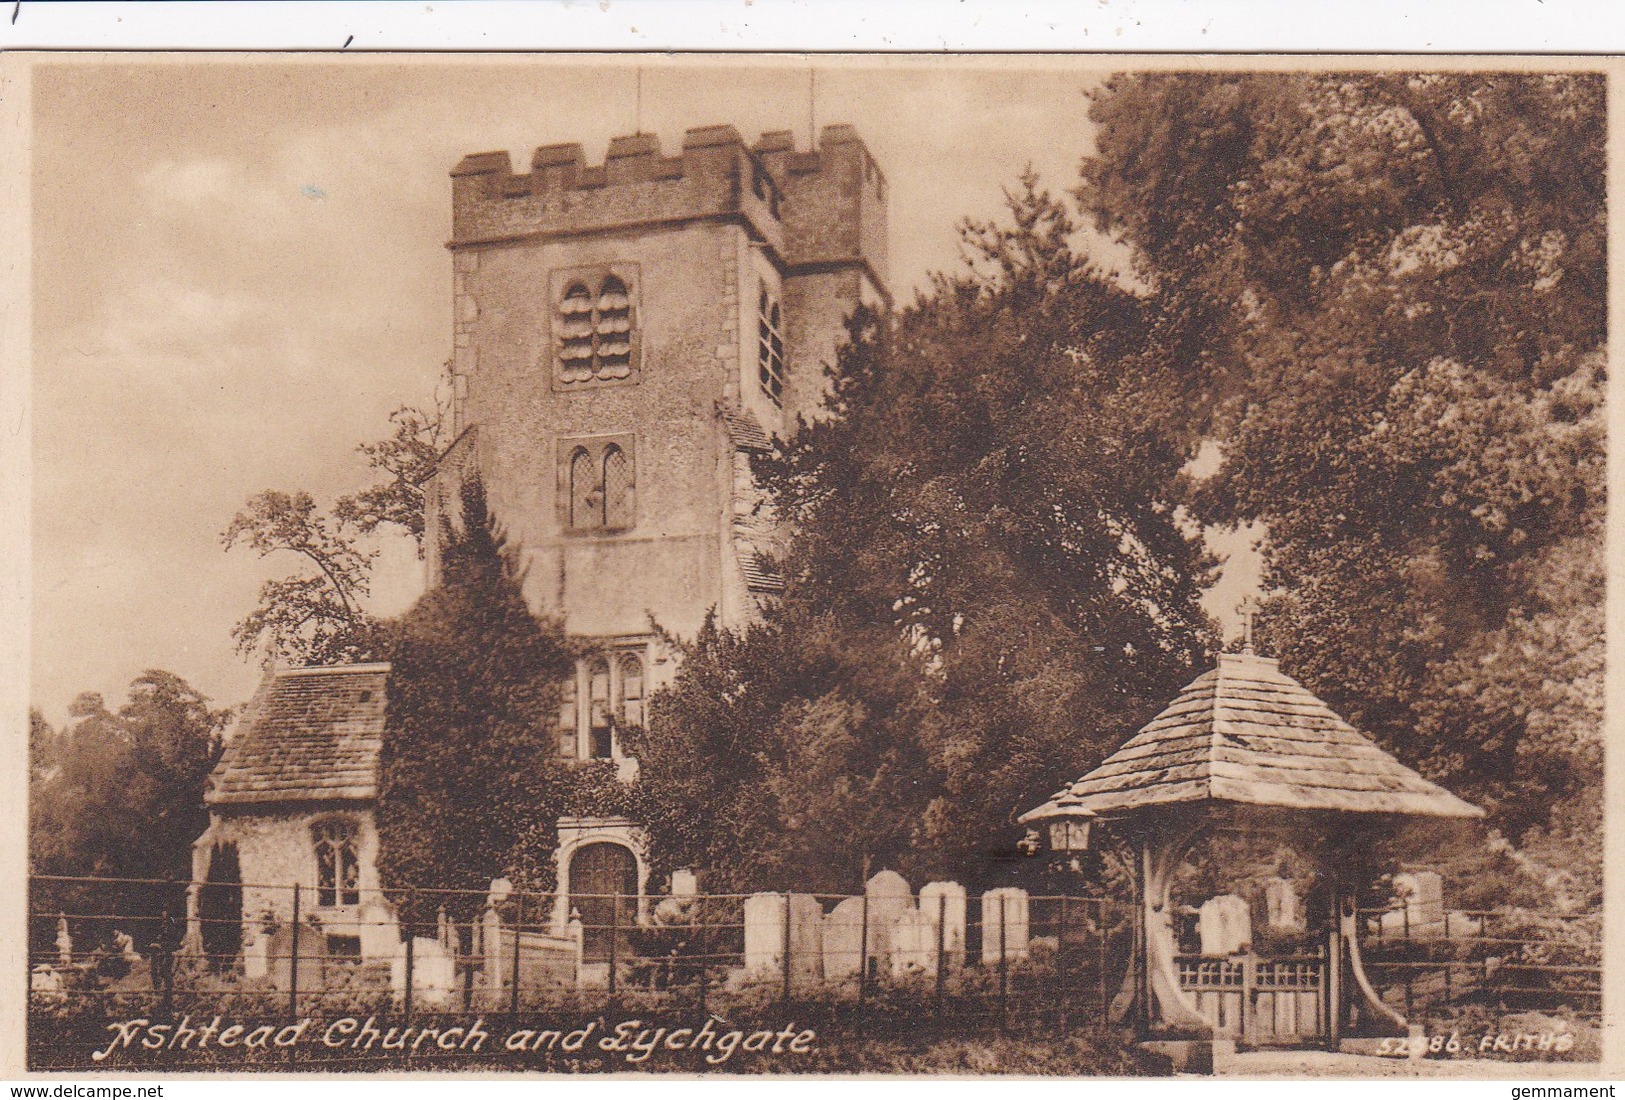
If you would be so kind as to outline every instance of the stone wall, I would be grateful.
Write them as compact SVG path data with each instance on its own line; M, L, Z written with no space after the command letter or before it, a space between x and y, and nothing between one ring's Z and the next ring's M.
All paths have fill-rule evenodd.
M301 921L308 928L313 917L326 935L360 937L365 955L400 941L393 916L381 893L377 876L378 838L372 809L364 803L312 802L289 807L215 809L206 832L194 843L194 879L201 880L207 876L209 853L216 843L236 844L243 886L242 908L245 944L255 939L267 913L278 924L286 925L293 916L293 885L299 885ZM311 831L313 823L328 817L341 818L355 825L360 894L360 904L320 907L317 889L317 862Z

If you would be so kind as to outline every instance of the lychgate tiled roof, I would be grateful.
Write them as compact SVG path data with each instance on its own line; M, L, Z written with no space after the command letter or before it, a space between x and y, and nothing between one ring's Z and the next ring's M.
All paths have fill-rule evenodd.
M1167 708L1096 768L1020 819L1027 823L1066 809L1076 813L1113 814L1156 805L1216 801L1311 810L1449 817L1478 817L1484 812L1410 770L1342 719L1305 687L1279 670L1276 660L1247 654L1222 654L1216 667L1193 680Z
M205 798L209 805L335 799L373 799L377 793L377 770L384 724L388 663L280 670L264 683L244 715L218 766L213 771Z

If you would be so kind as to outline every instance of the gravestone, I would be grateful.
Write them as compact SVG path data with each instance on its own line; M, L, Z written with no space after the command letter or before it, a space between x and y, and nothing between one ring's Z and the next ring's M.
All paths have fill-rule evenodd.
M921 974L934 976L937 968L935 923L918 909L908 908L896 919L892 928L891 941L890 971L895 978Z
M412 944L413 956L412 979L414 1003L441 1007L450 1001L456 986L456 971L454 958L436 938L414 937ZM406 945L401 942L390 962L392 990L397 997L405 997Z
M693 871L688 869L680 869L672 873L670 895L677 898L692 898L698 894L698 886L697 877Z
M1272 930L1288 932L1303 932L1306 927L1306 921L1295 885L1292 880L1278 877L1265 880L1265 893L1266 923Z
M757 893L745 899L743 907L744 939L744 966L747 976L764 977L778 972L781 967L784 947L785 895L776 893Z
M893 949L893 932L898 918L913 906L913 893L906 880L898 873L884 869L871 877L865 885L865 893L868 900L869 957L875 961L871 965L881 972L888 970Z
M1198 931L1203 955L1228 955L1240 952L1250 946L1252 938L1250 909L1245 900L1235 895L1228 894L1208 899L1200 908L1198 915Z
M270 936L267 951L268 972L274 987L280 991L290 990L296 977L300 989L313 990L321 987L327 959L325 937L319 928L314 928L307 924L299 928L297 940L297 976L293 972L294 930L292 924L283 924Z
M1395 893L1401 898L1412 935L1437 935L1442 933L1445 912L1442 894L1442 877L1436 871L1419 871L1396 874L1393 880Z
M944 963L950 972L958 970L964 963L966 940L967 896L965 888L957 882L939 881L926 884L921 890L919 896L919 910L936 925L940 918L944 925L941 945Z
M504 982L511 973L511 968L504 951L503 922L496 906L499 900L494 887L487 906L474 926L474 955L480 959L480 965L475 977L476 984L482 992L488 1006L493 1006L501 1001Z
M823 910L816 898L809 894L790 894L790 961L793 981L800 983L821 981L824 977L823 954Z
M30 973L30 992L34 994L48 994L53 1001L59 999L56 995L64 994L66 986L60 973L49 964L43 963L34 967Z
M1000 887L984 892L981 901L981 942L983 963L998 964L1005 958L1018 961L1028 958L1029 934L1029 908L1027 891L1016 887Z
M249 933L243 948L244 972L245 978L253 980L266 978L268 971L268 962L269 936L258 921L251 923Z
M365 960L389 959L400 942L400 934L395 907L381 893L368 897L359 910L359 932L361 955Z
M864 898L850 897L839 902L829 914L823 918L822 939L822 951L824 974L827 980L840 980L858 973L862 962L863 944Z

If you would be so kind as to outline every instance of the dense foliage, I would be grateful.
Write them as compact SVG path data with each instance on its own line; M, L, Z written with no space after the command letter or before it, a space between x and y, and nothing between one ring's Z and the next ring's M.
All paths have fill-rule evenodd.
M1601 750L1605 340L1604 81L1591 74L1462 73L1441 75L1158 74L1113 80L1093 105L1099 151L1085 162L1079 198L1101 226L1133 247L1149 304L1201 334L1199 355L1219 384L1210 431L1223 443L1224 462L1197 502L1205 522L1266 525L1267 644L1297 674L1400 757L1491 810L1493 823L1516 838L1534 827L1573 833L1595 823Z
M29 866L34 874L187 880L191 869L191 843L209 823L203 800L204 782L222 750L221 734L230 712L209 708L208 700L172 673L150 669L132 681L126 702L115 712L108 710L100 694L79 695L70 709L71 724L54 732L37 712L31 716L31 737Z
M662 825L683 836L693 859L761 884L815 883L826 889L854 889L867 866L986 880L1021 835L1012 818L1090 766L1187 679L1213 637L1197 601L1212 572L1196 534L1178 513L1184 468L1199 441L1181 411L1202 380L1169 352L1140 300L1071 251L1075 228L1064 207L1028 178L1010 198L1010 224L964 228L978 263L883 328L860 315L834 375L831 414L805 426L788 450L758 470L794 534L784 563L789 589L762 626L739 637L710 629L690 651L674 689L656 699L641 759L651 799L666 806Z
M562 680L573 664L573 652L557 623L532 616L496 525L487 514L483 492L476 480L464 489L460 522L447 521L441 557L442 581L400 619L390 657L392 668L380 768L380 875L386 888L420 887L480 890L519 863L538 826L553 827L569 781L554 738ZM455 916L472 916L472 899L462 898Z
M1024 179L1006 224L965 226L969 271L937 283L887 327L860 316L834 374L831 407L760 473L795 534L783 564L790 587L762 625L740 636L710 628L693 646L674 687L656 700L642 757L660 834L677 838L682 859L729 869L743 883L851 888L867 866L986 877L1011 837L1011 814L1096 762L1177 688L1215 640L1196 603L1213 574L1195 534L1202 524L1265 530L1265 650L1403 760L1486 807L1527 879L1583 904L1600 888L1604 267L1603 82L1590 75L1460 73L1445 75L1154 74L1113 79L1093 97L1097 143L1074 194L1083 213L1134 255L1126 276L1103 273L1074 244L1081 238L1066 206Z

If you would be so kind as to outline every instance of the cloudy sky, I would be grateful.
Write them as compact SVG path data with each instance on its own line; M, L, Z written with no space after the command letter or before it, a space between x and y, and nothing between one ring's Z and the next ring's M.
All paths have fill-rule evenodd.
M1082 60L962 63L945 59L847 65L821 58L813 79L804 60L627 60L287 61L267 59L160 64L59 62L34 69L33 214L34 265L32 702L58 723L76 693L96 690L118 703L130 679L149 666L176 671L223 706L245 700L260 672L233 652L229 628L253 606L258 585L294 564L223 549L218 535L247 496L264 488L308 488L323 504L368 482L355 444L384 434L390 409L427 398L450 345L449 170L464 153L507 148L521 168L536 145L579 140L597 163L610 137L643 128L676 153L685 128L729 121L749 139L766 129L793 129L804 146L810 123L854 123L890 180L892 286L905 300L930 272L957 264L956 222L997 216L1004 188L1029 161L1052 187L1070 186L1091 140L1084 91L1100 79ZM387 547L374 591L381 614L405 608L422 581L409 549ZM1251 568L1234 570L1211 606L1229 611Z

